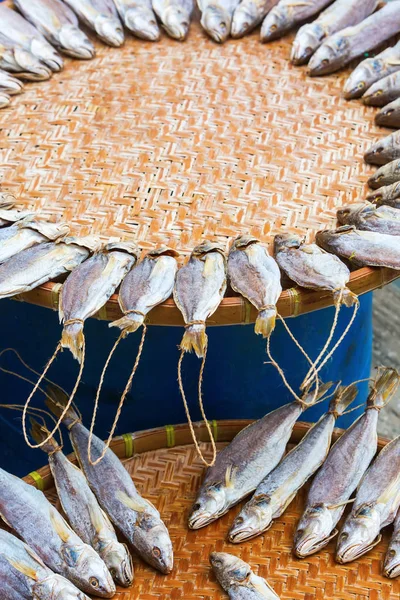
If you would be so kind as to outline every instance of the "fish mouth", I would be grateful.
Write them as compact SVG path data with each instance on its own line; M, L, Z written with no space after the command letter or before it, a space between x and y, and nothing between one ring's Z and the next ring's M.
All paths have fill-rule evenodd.
M125 24L128 29L133 32L136 36L149 41L158 41L160 38L160 30L154 17L152 11L149 11L144 14L139 15L134 9L127 12L125 19Z
M348 100L355 99L361 97L364 93L366 89L366 86L364 82L361 82L356 86L349 89L344 88L344 98Z
M190 516L188 520L188 524L189 528L194 530L202 528L206 526L211 523L218 518L218 517L209 513L204 513L206 514L198 515L194 515Z
M385 576L391 579L396 578L400 575L400 562L397 558L397 562L393 564L392 565L393 561L384 566L383 572Z
M336 528L330 535L318 541L318 539L313 533L307 536L299 543L294 546L293 550L295 555L299 558L304 558L311 555L316 553L327 545L332 539L336 537L339 531Z
M43 65L43 68L36 68L35 71L24 71L16 75L31 81L43 81L47 80L51 78L52 74L51 70Z
M90 60L96 56L95 48L88 45L86 46L82 46L75 48L62 49L64 53L74 58L86 60Z
M97 24L96 31L100 38L106 43L114 47L120 47L124 42L124 33L122 28L119 23L112 19L105 19Z
M47 66L54 72L59 72L63 69L64 65L63 61L60 56L59 61L55 58L49 58L43 59Z
M270 522L265 528L261 529L253 529L249 527L241 529L234 531L231 530L228 534L228 540L232 543L236 544L239 543L253 539L258 536L270 529L272 522Z
M313 53L313 49L311 47L307 47L301 51L297 51L294 47L291 57L291 62L296 66L300 66L306 64L310 59Z
M336 561L340 564L344 564L356 560L368 552L373 548L381 541L382 537L380 534L371 544L367 545L363 545L359 543L348 546L345 550L340 552L338 551L336 555Z

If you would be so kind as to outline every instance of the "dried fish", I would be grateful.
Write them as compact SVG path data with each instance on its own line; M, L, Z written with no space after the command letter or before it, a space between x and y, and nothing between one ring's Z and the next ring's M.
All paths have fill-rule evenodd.
M1 198L2 194L0 192L0 228L7 226L29 217L33 218L34 214L27 211L22 211L15 209L11 209L3 208L8 205L12 206L15 199L11 194L3 194L5 201L4 203L1 202ZM10 198L9 203L5 198ZM3 234L0 232L0 236Z
M398 98L391 102L382 108L377 114L375 118L375 122L377 125L385 127L400 128L400 98Z
M239 38L244 36L256 27L279 1L280 0L242 0L234 12L231 29L231 36L234 38Z
M52 71L42 63L31 53L19 47L12 44L0 34L0 68L15 73L20 77L27 80L36 81L41 81L49 79L52 75Z
M386 76L399 70L400 68L400 41L395 46L387 48L383 52L362 61L355 69L347 80L344 87L344 95L346 99L359 98L372 84Z
M374 143L364 155L364 159L368 164L382 165L392 161L400 157L400 131L396 131Z
M240 236L234 241L228 257L228 275L232 289L243 296L256 307L259 313L255 324L255 332L265 338L270 336L275 326L277 310L276 305L282 291L280 271L275 259L269 255L258 239L250 236Z
M96 32L100 39L107 44L114 47L120 47L124 42L124 33L122 25L119 19L117 10L112 0L65 0L66 4L71 8L85 25Z
M239 4L240 0L196 0L201 13L201 25L213 40L219 43L225 42L229 35L231 30L231 25L234 12L236 8Z
M391 578L397 578L400 574L400 509L399 509L396 517L394 523L394 528L393 532L388 548L385 558L384 565L384 576Z
M95 55L95 49L92 43L86 35L79 28L78 20L75 14L65 3L60 0L14 0L14 4L27 20L31 22L53 46L63 53L78 59L92 59Z
M0 299L9 297L26 292L75 268L89 256L90 251L98 241L88 237L84 238L72 237L63 239L62 242L49 242L40 244L16 254L0 266Z
M208 469L193 506L189 518L189 528L198 529L207 525L224 515L229 509L255 490L259 484L279 463L283 456L293 428L296 421L303 411L314 404L317 399L314 392L307 391L301 401L295 401L266 414L263 418L253 423L237 434L231 443L217 454L215 465ZM320 386L318 398L322 398L330 387L331 383Z
M173 293L174 299L184 318L186 330L181 343L181 348L187 352L195 351L197 357L204 357L207 345L206 321L215 311L223 299L226 289L226 260L222 248L214 243L206 241L195 247L187 264L178 271Z
M156 306L168 299L172 294L178 265L176 259L177 254L174 250L164 247L148 253L143 260L133 267L123 280L119 293L119 305L124 316L120 319L109 324L109 327L117 327L124 333L124 337L140 328L149 312Z
M373 189L377 189L383 186L390 185L400 180L400 158L380 167L368 181L368 185Z
M126 28L130 30L136 37L151 41L157 41L160 37L160 32L155 15L153 11L151 0L114 0L116 6L121 20L124 24Z
M357 487L377 450L377 425L379 410L388 403L398 386L399 376L395 370L387 368L376 379L368 397L366 410L338 440L332 447L323 465L314 478L308 496L305 510L299 521L295 535L294 544L295 553L300 559L317 552L339 533L335 528L344 511L347 502Z
M173 567L173 555L172 546L168 531L156 508L139 494L130 476L116 455L108 448L102 461L95 465L90 464L88 453L89 432L83 425L76 412L72 407L66 412L62 422L69 428L69 434L74 450L91 488L103 509L117 528L122 532L140 556L151 565L163 573L170 573ZM59 389L52 386L49 390L52 399L47 401L47 405L53 413L60 417L66 406L68 399ZM93 436L92 455L96 458L101 455L106 445L97 437Z
M55 50L35 27L16 12L3 4L0 8L0 33L17 45L32 53L38 59L47 65L53 71L60 71L63 67L63 60Z
M1 225L1 219L2 221L4 215L9 213L12 212L19 212L17 211L9 211L8 209L12 208L15 204L16 203L16 199L14 195L8 192L2 192L0 187L0 227Z
M19 539L0 528L0 596L5 600L29 600L33 598L37 600L89 600L89 598L81 592L69 581L63 577L52 572L42 561L36 553Z
M316 241L321 247L330 252L346 259L356 266L374 266L387 267L395 269L400 269L400 239L396 236L370 231L361 231L352 226L345 225L335 230L327 230L318 232L316 236Z
M392 523L395 518L400 505L400 436L386 445L366 472L358 489L352 509L340 531L337 544L336 559L341 564L350 562L359 558L379 543L381 539L380 531L384 527Z
M153 0L152 2L153 8L169 36L173 38L181 41L185 40L188 34L194 8L194 0Z
M347 266L337 257L324 251L315 244L306 244L298 235L286 234L275 236L274 244L276 261L284 273L294 282L304 288L332 291L334 298L335 304L340 301L347 306L351 306L357 302L357 296L347 288L350 277L350 272Z
M400 72L396 72L385 77L372 85L364 94L362 98L363 101L366 105L382 107L400 97Z
M217 579L223 589L228 593L230 600L279 600L279 596L274 591L265 579L255 575L252 571L250 566L242 560L234 555L222 552L212 552L210 556L210 562Z
M53 505L51 505L42 492L29 485L22 480L0 469L0 514L3 519L40 557L46 565L56 573L63 575L83 591L95 595L106 598L110 598L114 595L116 590L110 574L104 563L93 549L82 541L69 526Z
M266 476L258 486L254 494L235 519L228 535L229 541L237 543L253 538L265 531L272 525L273 521L282 515L293 499L298 491L323 463L328 455L336 419L343 414L356 397L358 392L357 387L353 385L346 388L339 387L336 392L330 404L328 412L311 428L297 446L288 453L274 470Z
M14 95L19 94L23 91L24 86L22 82L16 78L12 76L7 72L0 69L0 92L4 93L10 96Z
M11 101L11 97L6 93L0 90L0 109L9 106L9 105Z
M400 181L387 186L383 186L376 191L372 192L367 195L366 200L379 206L386 205L396 209L400 208Z
M296 0L281 0L268 14L262 24L260 36L262 42L268 42L280 38L297 25L313 16L331 4L332 0L303 0L300 2Z
M22 251L41 243L57 240L68 235L70 228L66 223L49 223L30 216L20 219L15 224L0 230L0 263L4 262L13 256Z
M309 75L315 76L333 73L346 65L354 59L375 48L400 31L399 19L400 15L400 0L392 1L357 25L343 29L330 37L323 43L310 60L309 67Z
M84 336L83 331L85 320L100 310L111 296L135 261L137 256L137 250L135 245L129 242L109 243L102 251L95 254L88 260L73 270L66 280L61 289L59 304L59 315L63 328L61 343L62 347L69 349L80 364L83 357Z
M380 206L379 208L368 202L363 204L357 204L342 208L337 213L338 221L343 225L352 225L358 230L379 232L385 234L397 236L400 235L400 210L387 206Z
M48 454L49 464L62 508L72 528L86 544L92 546L103 560L115 582L125 587L131 586L133 579L133 573L132 558L126 545L119 542L114 529L108 517L101 509L82 471L70 462L46 427L31 419L32 427L31 434L37 443L48 441L42 446L42 450Z
M303 25L299 30L293 43L291 57L292 62L296 65L306 64L314 52L318 49L325 39L347 27L356 25L362 21L375 11L379 4L379 0L335 0L314 22Z

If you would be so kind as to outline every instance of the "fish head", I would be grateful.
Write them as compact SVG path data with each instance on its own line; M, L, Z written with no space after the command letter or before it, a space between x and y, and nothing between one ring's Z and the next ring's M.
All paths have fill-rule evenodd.
M380 518L378 510L371 504L364 504L356 512L352 512L346 521L342 529L338 538L336 557L337 561L342 564L355 560L364 554L376 545L380 540Z
M62 576L55 574L51 574L49 577L45 578L34 584L32 591L33 596L33 600L89 600L89 598L72 583Z
M302 65L307 63L313 54L316 48L320 45L320 41L324 35L322 28L316 23L311 26L307 26L302 29L300 29L292 45L291 58L292 63L296 65Z
M225 589L229 589L234 584L241 584L250 578L252 573L249 565L239 558L231 554L223 552L212 552L210 556L210 562L216 576L221 585Z
M128 9L124 18L126 27L141 37L150 41L157 41L160 37L160 31L153 11L143 6L136 5Z
M287 248L299 248L304 242L304 238L296 234L286 233L288 234L280 234L275 236L274 241L274 250L275 254L280 251Z
M112 46L117 47L121 46L124 42L125 37L123 29L119 19L112 17L105 16L101 15L96 21L95 26L96 32L102 40L103 39L108 44Z
M259 243L260 241L259 239L249 235L241 235L243 236L239 236L233 241L231 251L236 250L242 250L246 248L250 245Z
M324 504L318 504L306 509L300 520L295 534L294 543L294 553L300 558L308 556L318 551L327 544L330 539L335 536L337 532L331 533L334 526L331 510Z
M271 41L282 36L289 26L289 13L283 5L280 9L279 4L278 4L267 15L263 21L260 34L261 40L263 42Z
M171 540L167 529L162 520L151 512L145 512L139 513L134 533L135 551L141 556L153 567L164 574L170 573L173 568L173 550Z
M188 520L188 524L191 529L199 529L209 524L226 512L226 507L228 502L227 495L227 489L223 483L215 483L202 490L196 499L195 503L192 507Z
M80 545L65 543L62 548L62 554L65 562L68 567L76 571L79 575L80 583L83 581L87 582L85 591L94 595L105 598L111 598L115 594L116 590L112 577L105 564L93 548L85 544Z
M44 64L35 57L29 52L21 48L16 47L13 51L14 60L16 64L20 70L25 71L31 74L33 79L40 81L50 79L52 75L52 71Z
M60 46L71 56L81 59L86 59L88 60L94 58L96 53L94 46L87 36L78 28L72 25L64 25L59 32Z
M393 578L397 578L400 574L400 535L395 535L391 540L385 557L383 570L386 577Z
M132 584L134 577L132 558L128 548L125 544L120 543L116 539L107 544L103 551L100 551L101 556L107 566L112 577L115 582L124 587L128 587Z
M367 82L370 76L369 70L367 68L360 65L350 76L347 80L344 87L344 97L349 100L361 97L368 88Z
M203 27L216 42L221 43L225 42L230 32L231 21L231 17L223 7L217 4L210 4L202 15L201 23Z
M53 71L58 72L63 69L64 64L63 60L59 54L45 41L39 38L33 38L31 42L31 50L35 56L37 56Z
M323 43L311 58L308 67L308 74L312 76L317 76L331 73L340 63L340 58L346 49L346 38L343 36L334 41L336 43Z
M357 203L343 207L337 211L337 218L340 224L344 225L352 223L354 218L361 213L364 215L367 213L372 213L375 211L375 207L371 203Z
M365 161L375 163L379 158L385 152L388 143L386 138L383 138L371 146L367 152L365 152L364 157Z
M232 21L231 30L231 36L234 38L239 38L245 35L249 31L253 28L255 20L257 16L254 10L254 5L245 5L239 4L234 13Z
M245 506L234 521L228 535L229 541L235 543L239 543L245 540L253 538L270 527L273 517L273 511L270 496L263 494L253 498Z
M169 6L165 12L163 20L163 24L169 35L175 39L182 41L186 38L189 30L191 17L189 13L180 6L176 5L174 6Z

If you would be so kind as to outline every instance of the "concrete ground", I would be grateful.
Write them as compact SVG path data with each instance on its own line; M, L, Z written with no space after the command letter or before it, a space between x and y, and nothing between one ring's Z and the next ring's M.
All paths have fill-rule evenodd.
M400 279L398 281L374 293L374 315L373 367L383 365L392 366L400 370ZM390 403L381 413L379 423L379 431L380 435L390 438L400 435L400 387L395 396Z

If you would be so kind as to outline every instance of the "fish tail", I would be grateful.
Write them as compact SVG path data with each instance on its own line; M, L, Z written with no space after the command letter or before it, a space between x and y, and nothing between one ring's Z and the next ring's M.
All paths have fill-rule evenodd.
M367 400L367 408L374 408L378 410L386 405L391 399L399 384L400 376L395 368L382 367L378 372L378 374Z
M199 358L203 358L207 348L208 337L207 337L205 324L196 323L196 324L189 325L186 329L181 342L180 349L186 352L190 352L194 351Z
M47 387L46 405L53 414L58 418L60 418L66 407L68 400L67 394L62 390L53 384L49 384ZM80 417L73 406L71 405L63 418L64 425L68 427L75 422L80 421Z
M311 385L306 389L300 403L306 407L311 407L324 397L329 390L333 384L332 382L328 382L324 384L320 384L317 396L315 398L315 388L311 389Z
M261 335L265 338L268 338L274 330L276 321L276 309L271 307L264 310L260 311L256 320L255 327L255 333Z
M353 384L347 387L341 386L339 387L330 403L329 410L336 418L343 414L355 399L358 393L357 385Z
M74 322L70 324L66 324L62 332L61 342L62 348L68 348L76 359L81 363L83 355L84 338L83 329L83 323Z
M109 324L109 327L118 327L122 332L124 337L128 336L127 335L136 331L143 325L144 321L144 316L140 315L136 313L132 313L123 317Z
M50 433L46 426L40 424L34 419L30 417L31 429L31 435L34 440L37 444L41 444L49 437ZM45 444L41 445L41 449L45 452L49 454L55 451L59 446L57 442L54 438L55 437L51 437Z
M335 304L337 304L340 300L342 304L346 306L346 307L350 307L358 303L358 298L356 294L346 287L339 290L336 290L333 295Z

